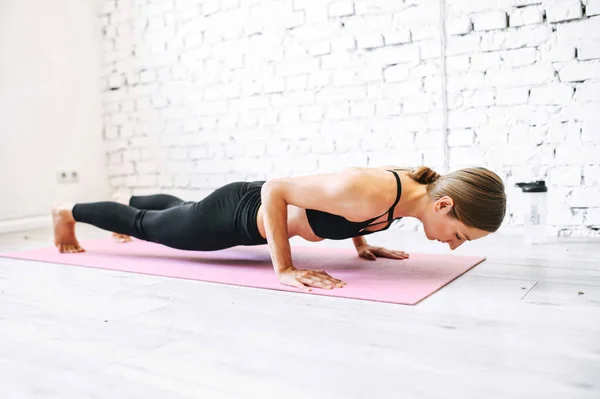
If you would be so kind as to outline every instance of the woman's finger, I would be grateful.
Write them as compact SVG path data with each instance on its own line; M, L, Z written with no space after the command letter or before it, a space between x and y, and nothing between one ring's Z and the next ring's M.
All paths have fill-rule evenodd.
M384 248L381 248L378 254L385 257L397 259L403 259L407 258L407 254L402 251L398 251L388 250Z
M300 280L304 283L308 285L317 287L322 288L339 288L343 287L346 283L340 280L334 278L330 276L324 277L326 276L310 275L306 275Z
M339 285L344 285L347 284L343 281L339 279L332 277L328 275L327 274L328 279L334 283L334 284Z
M327 273L323 271L317 271L313 272L313 275L318 276L318 277L323 279L328 280L334 283L341 283L342 281L338 279L333 277Z
M337 287L341 287L345 285L346 284L344 281L331 277L326 277L328 278L322 277L321 276L322 280L320 281L324 281L332 284Z
M402 259L404 259L408 256L407 255L405 252L401 251L390 251L394 254Z
M291 279L286 279L282 281L281 280L282 284L294 287L299 289L302 291L307 292L311 292L312 290L297 279L293 278L289 278Z
M376 252L378 256L386 257L390 257L394 258L398 256L392 251L388 250L384 248L378 248Z
M297 279L304 284L313 287L328 289L329 289L333 288L334 284L326 282L325 282L314 277L301 277Z
M376 260L376 254L370 251L364 251L359 255L363 258L369 260Z
M324 271L304 270L300 274L299 278L304 278L308 280L300 280L304 282L307 281L309 285L316 284L330 285L334 287L343 287L346 283L343 281L333 277L328 274Z

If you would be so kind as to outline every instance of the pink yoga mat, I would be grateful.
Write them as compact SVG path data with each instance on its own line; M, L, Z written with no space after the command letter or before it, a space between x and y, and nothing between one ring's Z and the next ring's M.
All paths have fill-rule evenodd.
M267 246L247 247L237 247L221 251L209 252L197 252L176 250L157 244L137 240L123 244L107 239L81 242L87 252L74 254L61 254L53 247L0 255L4 257L137 273L286 291L301 292L295 288L281 285L274 274ZM331 275L348 283L344 288L329 290L313 288L312 294L412 305L424 299L484 260L482 257L411 253L409 260L395 260L382 258L372 261L360 259L353 248L346 249L302 246L293 246L292 251L295 267L305 269L325 270Z

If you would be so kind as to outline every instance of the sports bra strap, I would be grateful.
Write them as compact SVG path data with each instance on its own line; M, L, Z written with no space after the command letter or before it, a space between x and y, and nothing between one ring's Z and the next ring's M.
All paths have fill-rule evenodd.
M394 203L388 211L389 215L388 216L388 221L392 221L393 219L393 212L400 199L401 195L401 183L400 179L398 175L395 171L391 170L388 170L392 173L393 173L396 179L397 185L397 194L396 199Z
M387 221L383 221L375 223L371 223L377 219L384 215L385 213L374 218L369 220L370 221L361 231L367 228L386 223L391 224L393 221L393 215L395 207L398 203L400 199L401 195L401 181L397 173L392 170L387 170L394 174L397 184L397 195L395 201L391 207L387 210L388 217Z

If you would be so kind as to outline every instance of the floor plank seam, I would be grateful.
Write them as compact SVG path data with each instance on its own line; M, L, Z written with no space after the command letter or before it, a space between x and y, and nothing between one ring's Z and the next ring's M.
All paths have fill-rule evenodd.
M116 323L126 321L130 321L128 320L147 313L162 310L172 305L170 304L166 304L162 306L161 306L151 309L142 311L137 313L124 316L120 318L116 318L111 320L112 323Z
M530 288L530 289L526 291L526 292L521 299L522 301L525 298L538 283L538 281L536 281Z

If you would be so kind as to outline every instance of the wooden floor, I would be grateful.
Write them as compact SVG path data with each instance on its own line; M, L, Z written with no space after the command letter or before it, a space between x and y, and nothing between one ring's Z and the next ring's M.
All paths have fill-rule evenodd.
M517 237L496 236L465 245L454 254L485 254L489 259L414 307L222 285L0 258L0 398L5 399L53 398L162 399L321 398L325 399L434 398L521 398L600 399L600 241L559 241L531 249L521 245ZM370 242L413 252L448 252L441 244L427 242L420 235L391 230L370 238ZM0 236L0 252L51 245L49 230L42 230ZM105 237L108 233L82 225L79 230L83 238ZM350 241L315 245L351 245Z

